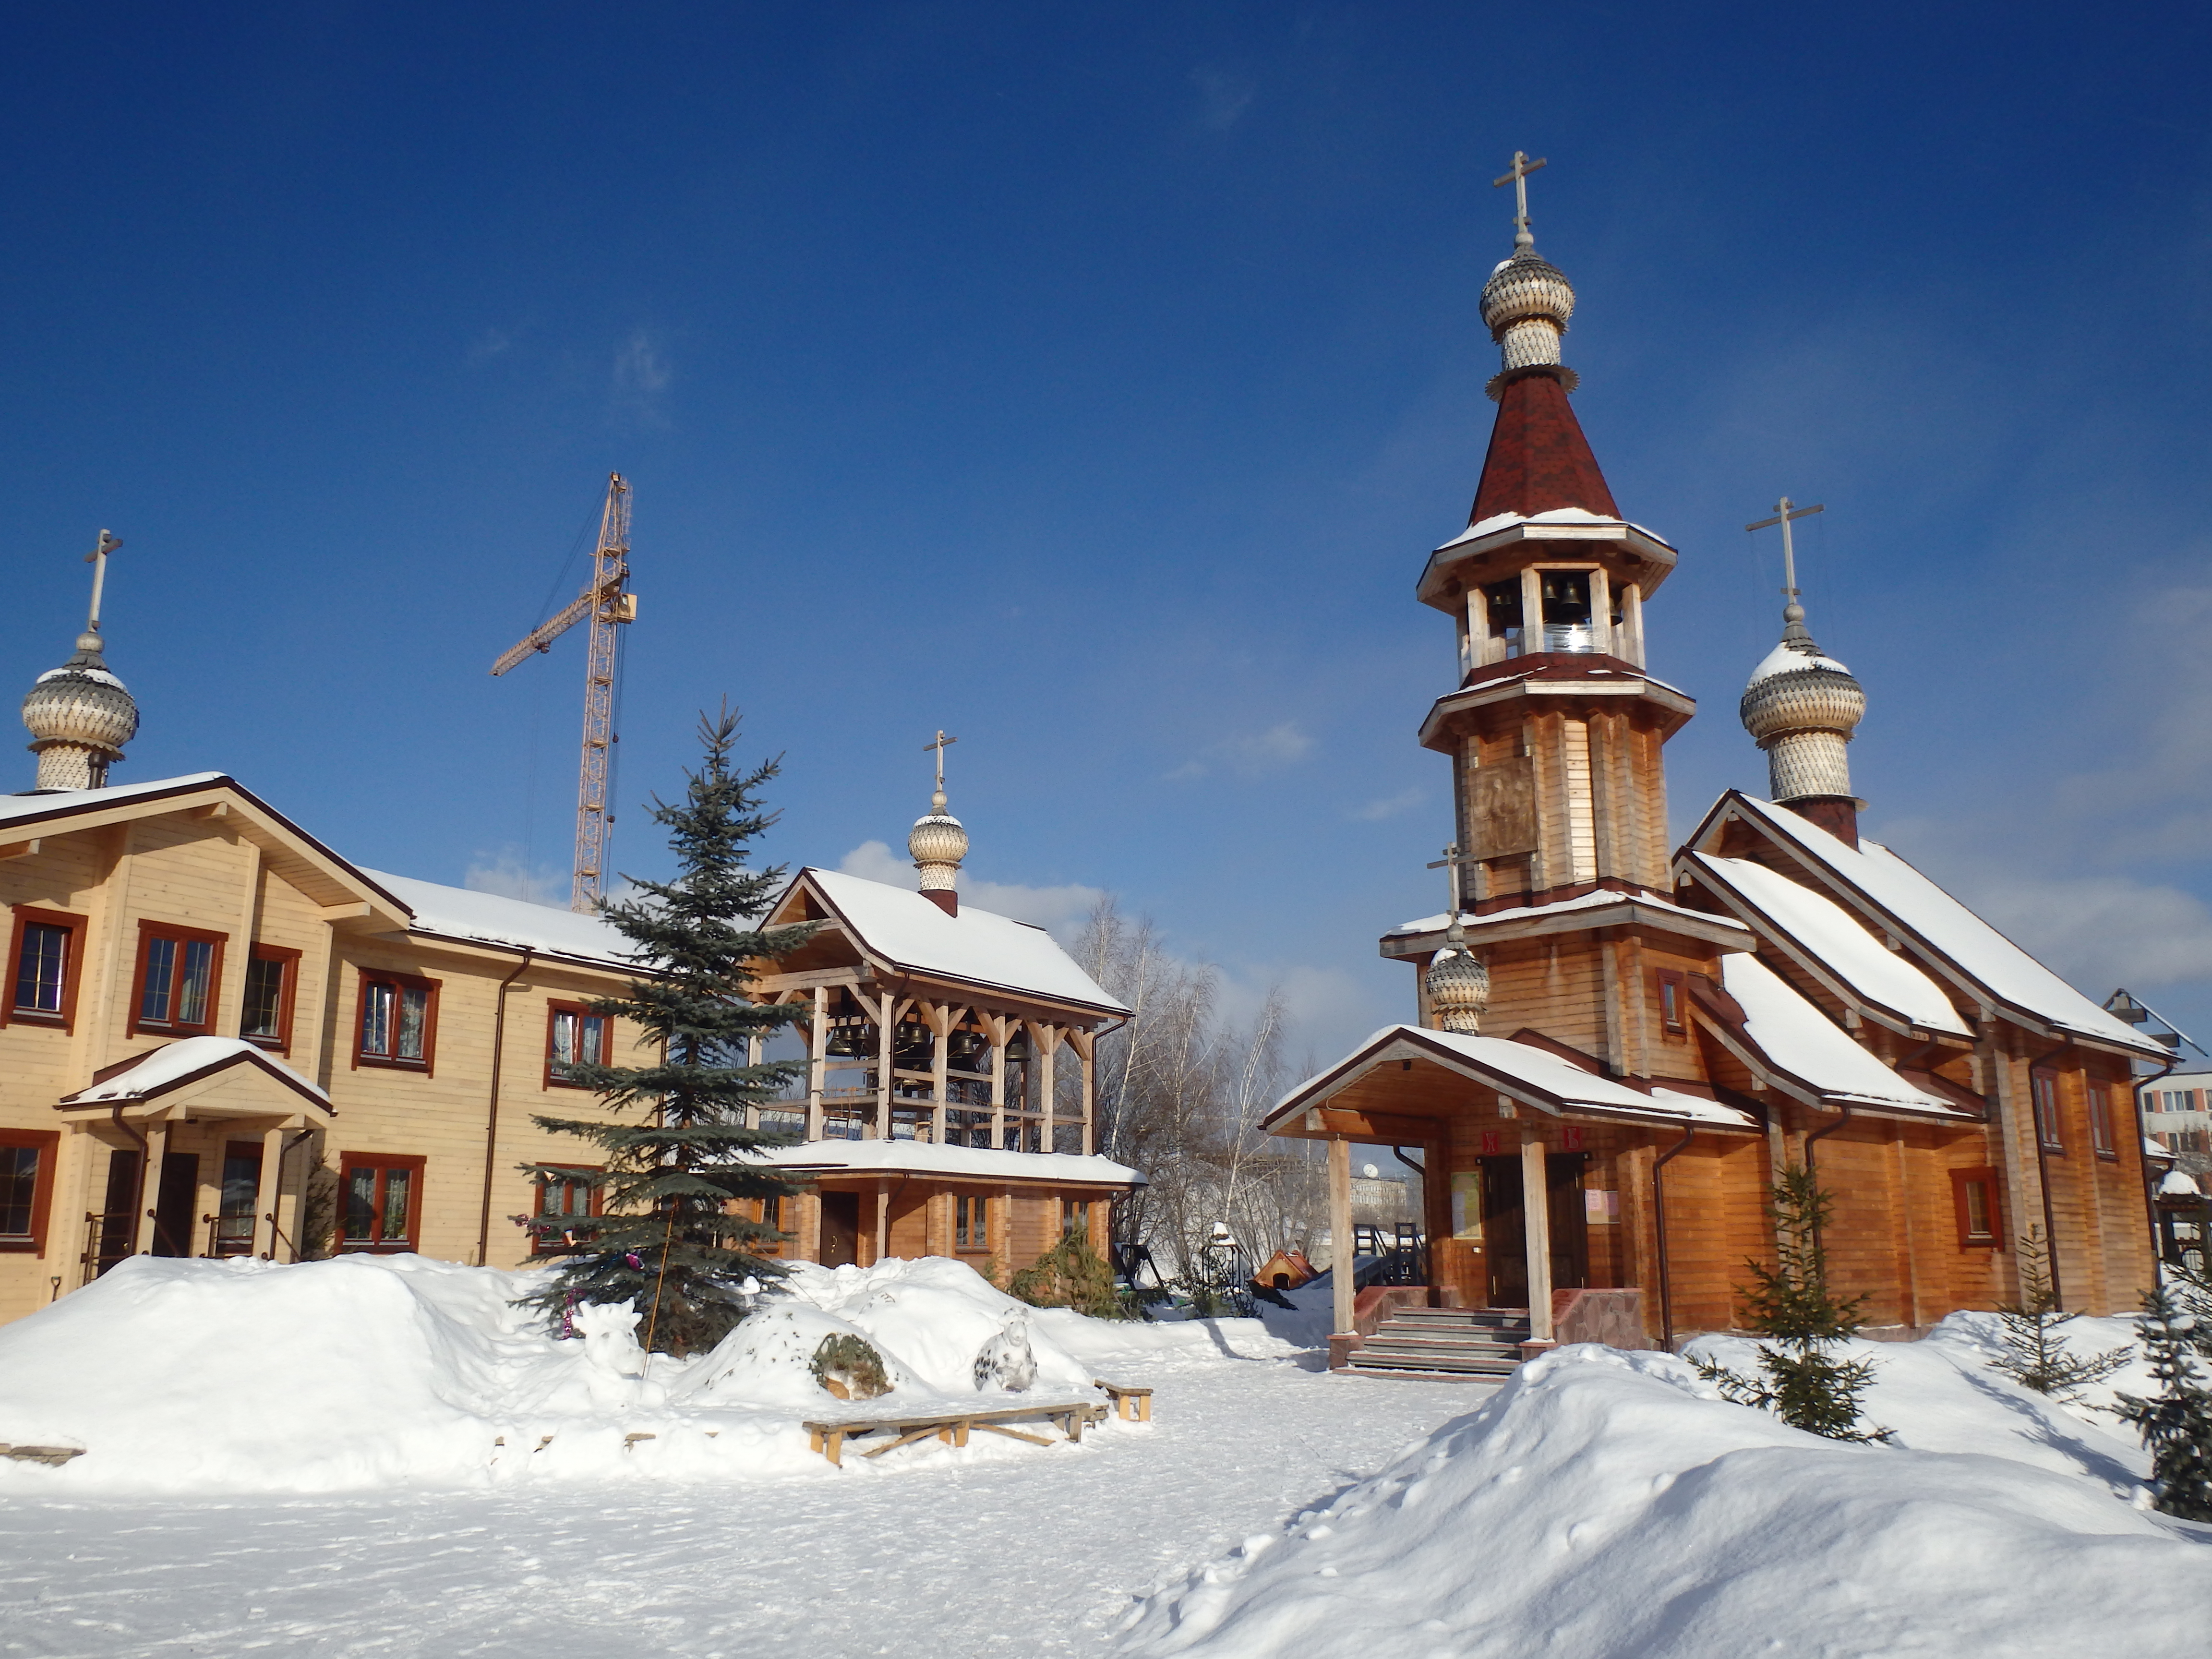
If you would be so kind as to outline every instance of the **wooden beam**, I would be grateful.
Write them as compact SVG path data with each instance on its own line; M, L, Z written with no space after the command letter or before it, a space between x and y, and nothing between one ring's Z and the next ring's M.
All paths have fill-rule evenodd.
M1334 1335L1348 1335L1354 1333L1355 1267L1353 1255L1349 1140L1340 1136L1329 1139L1328 1161L1328 1204L1331 1243Z
M0 845L0 861L38 854L41 850L42 842L37 838Z

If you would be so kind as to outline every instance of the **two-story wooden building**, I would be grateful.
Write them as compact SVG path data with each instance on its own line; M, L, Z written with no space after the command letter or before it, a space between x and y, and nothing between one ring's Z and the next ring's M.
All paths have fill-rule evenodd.
M1769 763L1771 800L1730 791L1670 857L1662 750L1695 705L1647 668L1646 606L1678 561L1674 548L1620 514L1568 401L1576 382L1558 349L1575 296L1565 276L1536 254L1526 228L1482 292L1483 314L1504 350L1497 418L1468 527L1431 554L1417 595L1455 621L1458 681L1429 711L1419 740L1451 760L1455 806L1452 907L1387 933L1381 950L1419 969L1416 1015L1292 1090L1267 1120L1273 1133L1328 1139L1335 1227L1348 1229L1349 1145L1358 1140L1423 1149L1432 1300L1446 1307L1505 1310L1535 1343L1585 1336L1664 1341L1733 1324L1744 1260L1771 1249L1767 1193L1785 1165L1810 1165L1838 1202L1824 1239L1840 1287L1867 1295L1869 1323L1910 1334L1960 1308L1986 1309L2019 1295L2018 1236L2041 1228L2066 1307L2100 1314L2131 1308L2154 1273L2144 1147L2133 1088L2136 1062L2166 1063L2167 1051L2082 995L1895 854L1860 836L1844 752L1866 706L1860 684L1813 641L1792 590L1780 645L1752 674L1741 714ZM1339 1290L1337 1362L1365 1340L1347 1282ZM1413 1342L1392 1366L1420 1363Z

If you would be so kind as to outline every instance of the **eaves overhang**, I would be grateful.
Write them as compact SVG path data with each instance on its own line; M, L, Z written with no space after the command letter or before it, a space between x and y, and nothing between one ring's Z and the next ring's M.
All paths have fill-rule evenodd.
M1479 710L1520 702L1531 713L1547 712L1573 704L1646 702L1658 711L1662 738L1673 735L1694 715L1696 704L1686 693L1634 671L1604 670L1568 677L1541 676L1534 673L1481 682L1437 698L1422 723L1417 737L1421 746L1441 752L1451 753L1456 721Z
M1490 945L1527 939L1617 928L1647 935L1666 935L1733 951L1756 951L1759 939L1750 928L1731 919L1686 909L1659 901L1622 896L1610 902L1577 902L1499 912L1492 916L1462 915L1462 929L1470 945ZM1417 932L1396 930L1379 940L1379 954L1391 959L1425 958L1443 947L1447 929L1442 927Z
M1557 557L1576 557L1605 549L1635 568L1639 592L1648 599L1679 562L1679 550L1644 528L1624 520L1589 518L1563 522L1538 518L1523 520L1478 536L1467 532L1432 550L1417 584L1416 596L1424 605L1454 612L1468 582L1463 573L1469 565L1481 563L1501 553L1515 553L1522 559L1544 556L1550 547L1557 547ZM1546 548L1530 548L1529 544L1547 544Z

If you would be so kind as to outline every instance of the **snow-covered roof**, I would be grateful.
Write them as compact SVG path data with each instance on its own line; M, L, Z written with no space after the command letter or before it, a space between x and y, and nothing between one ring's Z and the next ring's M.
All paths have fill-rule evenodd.
M1346 1085L1369 1070L1401 1057L1401 1044L1447 1063L1462 1062L1489 1086L1538 1109L1656 1116L1736 1128L1756 1127L1751 1115L1716 1101L1656 1086L1648 1093L1599 1075L1548 1050L1516 1041L1400 1024L1380 1029L1343 1060L1294 1087L1279 1101L1264 1121L1272 1123L1282 1115Z
M1462 912L1462 925L1490 925L1630 902L1679 914L1699 925L1739 929L1748 937L1753 930L1735 918L1687 909L1662 896L1647 892L1627 893L1602 888L1593 892L1539 906L1516 906L1478 915L1473 912ZM1382 936L1386 939L1443 932L1451 920L1447 912L1399 924Z
M168 793L184 793L196 787L228 781L223 773L208 772L88 790L36 792L0 797L0 826L13 821L61 815L73 811L117 805Z
M1020 992L1119 1015L1129 1012L1126 1006L1097 985L1043 928L963 904L953 916L919 892L837 872L809 867L797 879L810 880L866 954L894 967L989 988Z
M154 1049L137 1062L64 1098L64 1105L88 1105L144 1099L230 1065L248 1063L328 1106L331 1098L319 1085L258 1047L241 1039L205 1036L175 1040Z
M2202 1197L2202 1192L2195 1180L2189 1175L2177 1169L2169 1170L2160 1178L2157 1187L2158 1195L2163 1197Z
M1631 521L1607 517L1576 507L1561 507L1528 515L1512 512L1496 514L1475 522L1436 550L1438 553L1523 524L1588 526L1615 526L1629 529L1663 546L1672 546L1654 532Z
M1892 951L1847 909L1829 897L1753 860L1692 853L1690 861L1767 920L1790 941L1817 959L1867 1002L1927 1030L1970 1037L1973 1034L1935 981L1901 953Z
M1863 838L1856 849L1793 811L1740 794L1736 803L1960 970L1993 998L2057 1030L2069 1031L2162 1059L2166 1052L2082 994L1906 861L1880 844Z
M1824 1099L1962 1118L1970 1115L1948 1100L1911 1086L1753 956L1736 952L1721 957L1723 988L1745 1011L1744 1030L1769 1060L1791 1076L1819 1091Z
M1821 668L1844 674L1850 672L1842 662L1823 653L1808 653L1785 641L1777 646L1755 668L1749 678L1748 684L1757 684L1768 678L1787 672L1797 672L1810 668Z
M363 868L361 873L392 893L414 914L410 931L510 948L632 972L638 970L628 954L635 947L617 929L599 918L542 904L440 884Z
M1144 1177L1133 1169L1101 1156L1059 1153L1027 1153L1015 1151L942 1145L931 1141L894 1139L824 1139L761 1151L754 1156L779 1167L809 1171L847 1170L915 1175L980 1181L1015 1179L1022 1181L1133 1187L1145 1184Z

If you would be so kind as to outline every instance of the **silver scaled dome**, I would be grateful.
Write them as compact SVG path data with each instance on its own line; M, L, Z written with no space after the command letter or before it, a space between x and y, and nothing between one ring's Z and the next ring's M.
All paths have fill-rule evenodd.
M1864 689L1844 664L1822 653L1803 626L1803 610L1794 603L1786 608L1783 642L1755 670L1739 705L1741 724L1768 757L1771 799L1778 802L1818 797L1849 797L1851 793L1845 748L1868 708Z
M1490 984L1487 967L1468 949L1458 920L1455 917L1444 945L1431 960L1424 980L1435 1028L1469 1036L1478 1033L1481 1017L1486 1011Z
M77 637L76 653L62 666L40 675L21 704L21 717L33 740L28 747L40 757L36 787L40 789L87 789L104 787L108 765L122 757L123 746L135 735L138 724L137 705L123 682L106 669L102 655L102 638L89 630Z
M953 888L955 874L969 848L963 825L946 811L946 798L940 791L932 796L932 811L916 821L908 838L908 852L920 874L920 886L922 890Z
M1526 246L1497 267L1481 292L1480 303L1482 319L1502 349L1504 371L1561 362L1559 342L1574 309L1575 292L1565 276Z

